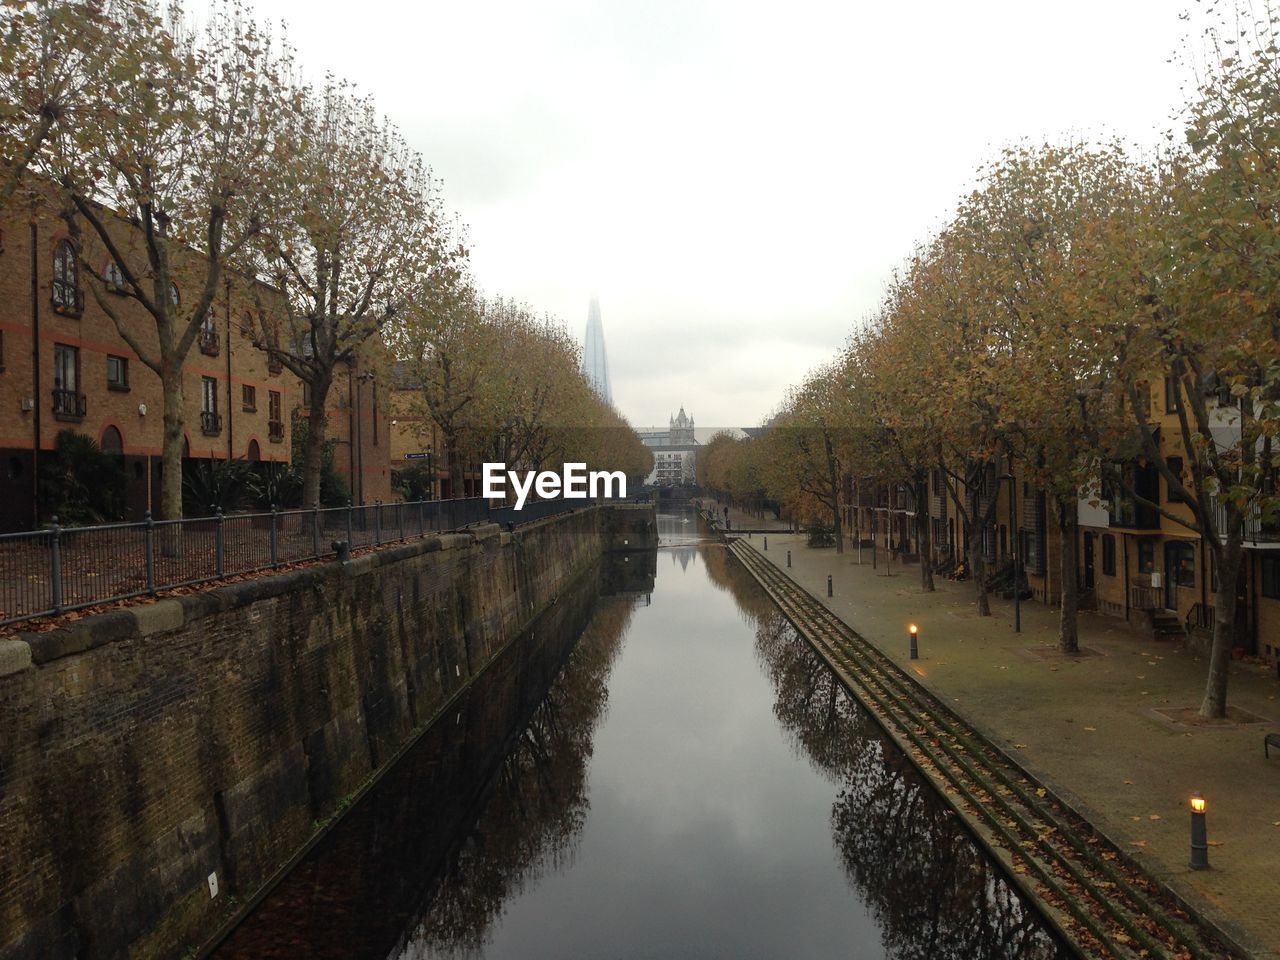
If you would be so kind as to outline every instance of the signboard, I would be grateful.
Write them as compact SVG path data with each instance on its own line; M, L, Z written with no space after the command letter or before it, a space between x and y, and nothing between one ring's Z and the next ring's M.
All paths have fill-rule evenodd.
M404 454L404 459L408 460L423 459L428 459L433 455L428 452L413 452Z

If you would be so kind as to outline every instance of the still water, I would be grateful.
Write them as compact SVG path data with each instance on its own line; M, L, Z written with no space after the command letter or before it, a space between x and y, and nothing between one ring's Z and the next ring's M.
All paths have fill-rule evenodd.
M611 563L562 599L534 632L537 642L503 657L247 919L215 955L222 958L371 958L399 960L542 958L1042 958L1066 956L905 758L891 745L722 546L703 539L693 513L659 514L662 549Z

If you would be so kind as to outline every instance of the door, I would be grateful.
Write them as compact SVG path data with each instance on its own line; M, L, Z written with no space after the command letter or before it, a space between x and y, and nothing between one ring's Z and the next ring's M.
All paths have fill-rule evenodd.
M1086 591L1093 590L1095 586L1094 553L1093 541L1095 536L1090 532L1085 532L1083 536L1083 557L1084 579L1083 587Z
M1194 550L1188 541L1170 541L1165 544L1164 553L1164 605L1166 610L1178 611L1178 586L1190 588L1195 587L1195 573Z

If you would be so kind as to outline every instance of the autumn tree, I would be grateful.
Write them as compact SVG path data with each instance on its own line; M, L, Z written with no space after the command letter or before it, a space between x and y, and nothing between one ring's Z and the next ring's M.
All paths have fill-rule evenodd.
M0 208L8 203L29 169L43 170L42 155L59 139L66 154L80 156L77 147L80 138L95 131L99 113L109 108L118 81L133 79L132 62L143 50L123 51L123 45L146 35L128 26L155 17L152 8L141 0L10 0L0 7Z
M409 148L392 125L379 117L372 100L356 96L347 84L330 79L322 88L294 90L295 109L290 112L285 130L291 150L278 155L272 175L279 188L273 214L258 238L262 271L283 296L284 317L263 310L254 343L290 370L310 389L310 400L303 470L303 504L310 506L319 502L321 459L327 435L327 401L336 371L378 351L378 334L417 299L444 296L448 273L465 253L443 226L439 197L422 158Z
M833 363L824 365L811 372L801 384L791 389L769 432L769 475L765 485L779 498L803 504L807 501L829 516L834 528L837 553L844 552L844 540L840 513L843 470L840 459L842 427L850 422L847 400L837 366Z
M1137 189L1131 162L1120 145L1076 145L1008 148L989 168L981 198L986 235L981 275L983 295L1001 312L1008 341L1001 368L1007 398L1008 446L1021 462L1021 474L1046 495L1059 534L1059 646L1066 653L1078 652L1077 542L1079 501L1097 475L1105 444L1116 432L1115 373L1112 315L1095 297L1099 276L1110 268L1111 257L1106 239L1114 219L1132 216Z
M1167 154L1148 174L1146 207L1116 227L1112 252L1116 266L1105 287L1122 328L1123 374L1128 410L1136 424L1135 441L1164 480L1172 500L1186 503L1191 521L1156 502L1149 505L1199 534L1213 561L1215 576L1213 636L1201 716L1225 717L1231 651L1237 637L1237 596L1247 535L1280 511L1275 471L1280 462L1274 440L1280 425L1280 248L1275 241L1280 218L1275 198L1280 195L1280 84L1275 17L1268 10L1263 21L1213 34L1216 52L1189 112L1185 152ZM1163 374L1186 473L1178 470L1162 455L1154 431L1149 384Z
M167 21L140 15L117 25L113 60L96 82L111 87L111 108L96 112L91 124L53 140L43 163L63 193L63 211L94 299L141 361L161 379L163 398L161 509L167 518L181 517L185 361L200 331L212 323L212 306L231 265L238 263L271 205L269 162L278 143L274 130L285 106L279 91L290 62L236 5L214 7L202 32L190 33L182 25L182 10L172 7ZM108 287L137 303L153 321L149 331L132 328L106 291Z

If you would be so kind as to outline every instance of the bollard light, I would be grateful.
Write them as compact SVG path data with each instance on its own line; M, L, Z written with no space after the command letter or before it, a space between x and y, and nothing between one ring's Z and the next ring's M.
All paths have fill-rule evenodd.
M918 626L913 623L908 626L909 633L910 651L910 659L914 660L918 658Z
M827 594L829 598L833 596L833 589L832 576L830 573L827 578Z
M766 535L763 539L764 546L764 550L767 551L768 547L768 539Z
M1207 806L1202 795L1197 792L1190 797L1191 815L1190 868L1196 870L1202 870L1209 868L1206 820L1205 810Z
M791 552L789 549L787 552L787 567L790 568L792 564L791 563Z

